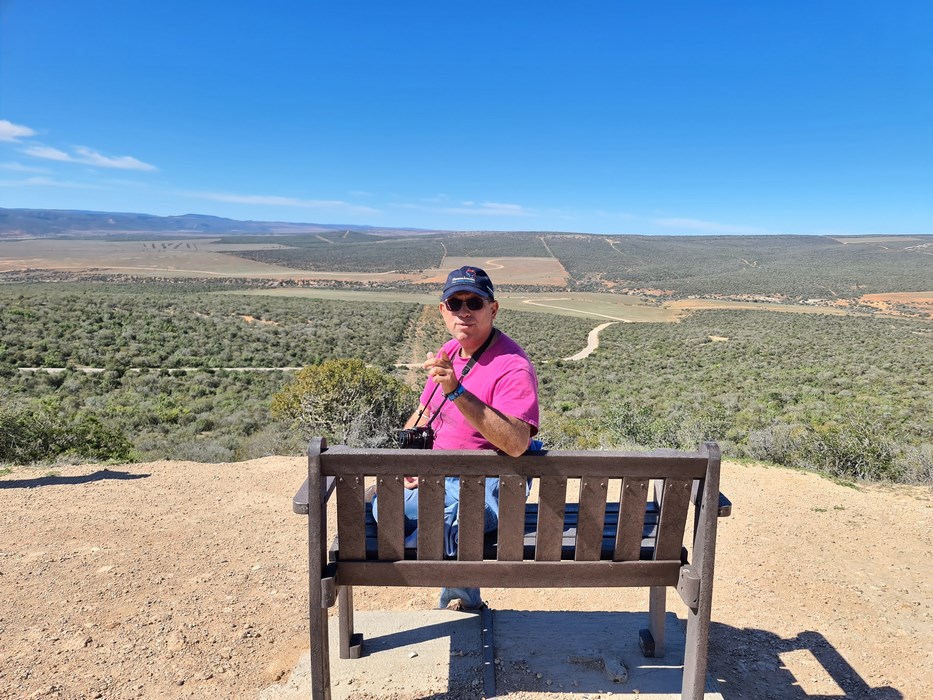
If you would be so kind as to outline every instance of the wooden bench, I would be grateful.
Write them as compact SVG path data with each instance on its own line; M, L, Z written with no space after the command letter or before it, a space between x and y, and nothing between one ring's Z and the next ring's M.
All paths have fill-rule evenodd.
M716 443L708 443L696 452L665 450L643 453L542 450L514 458L491 451L454 451L330 448L318 437L308 449L308 478L294 498L294 512L308 515L312 697L316 700L330 699L328 609L339 601L340 658L358 658L363 638L354 629L352 586L505 587L649 587L648 628L640 632L644 655L662 656L666 588L675 587L688 609L682 699L703 698L707 669L707 652L718 516L729 514L731 506L719 493L720 453ZM460 477L459 540L456 558L444 556L444 481L446 476ZM419 522L416 547L405 547L403 500L405 474L419 476ZM483 533L485 477L500 478L498 531ZM337 537L327 557L327 501L336 490ZM694 503L694 534L689 553L683 543L689 503ZM379 525L373 521L366 485L376 484L379 496ZM537 480L538 498L525 502L528 479ZM568 492L568 480L579 480L579 498Z

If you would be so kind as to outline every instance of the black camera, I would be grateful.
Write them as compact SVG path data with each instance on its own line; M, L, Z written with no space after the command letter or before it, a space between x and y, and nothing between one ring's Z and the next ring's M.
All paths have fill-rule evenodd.
M407 449L431 449L434 441L434 430L429 426L421 426L410 429L404 429L399 431L397 435L397 443L399 448Z

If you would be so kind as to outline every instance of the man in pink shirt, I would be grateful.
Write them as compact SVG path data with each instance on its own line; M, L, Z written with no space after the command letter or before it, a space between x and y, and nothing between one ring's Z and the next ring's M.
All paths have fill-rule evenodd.
M443 290L439 310L452 338L435 353L429 353L423 367L428 375L418 410L413 413L404 428L412 428L430 423L434 436L432 450L473 449L493 449L518 457L531 447L539 426L539 414L536 373L526 354L516 342L493 326L499 309L491 279L482 268L466 266L450 272ZM448 477L446 484L447 553L455 554L458 526L459 480ZM441 608L457 598L464 608L479 608L482 604L479 588L444 588L441 595ZM498 479L488 478L486 485L486 531L495 530L498 522ZM417 480L408 478L405 506L406 533L410 535L417 526Z

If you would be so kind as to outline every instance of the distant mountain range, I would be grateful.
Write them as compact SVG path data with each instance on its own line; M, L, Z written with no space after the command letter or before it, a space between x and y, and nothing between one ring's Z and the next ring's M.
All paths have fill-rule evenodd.
M207 215L189 214L174 216L160 216L138 213L104 212L72 210L22 209L0 208L0 239L32 237L48 238L61 237L96 237L131 236L140 233L183 236L198 235L252 235L339 231L349 229L390 236L434 233L438 231L384 228L360 225L243 221Z

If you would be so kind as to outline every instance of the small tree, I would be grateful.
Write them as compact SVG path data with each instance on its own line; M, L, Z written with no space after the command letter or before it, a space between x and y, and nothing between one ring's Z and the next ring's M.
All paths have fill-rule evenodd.
M401 427L415 406L417 398L414 391L395 378L378 369L366 366L362 361L353 359L337 359L304 368L297 374L294 381L273 397L271 409L274 417L295 421L308 438L321 435L336 443L360 447L383 447L393 443L395 431Z

